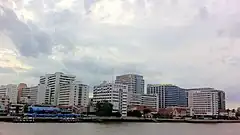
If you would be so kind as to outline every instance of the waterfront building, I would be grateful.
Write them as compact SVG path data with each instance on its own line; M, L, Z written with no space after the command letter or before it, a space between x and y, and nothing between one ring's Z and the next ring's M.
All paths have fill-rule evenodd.
M218 99L219 97L218 108L220 110L226 110L226 105L225 96L225 92L220 90L216 90L218 91Z
M17 103L17 98L18 94L17 85L13 84L7 84L9 85L4 85L0 86L0 97L9 97L11 103Z
M159 107L162 108L177 106L180 107L187 107L187 94L185 90L177 86L170 84L148 84L147 87L147 94L156 94L158 95Z
M40 84L44 84L49 89L46 89L45 96L45 100L47 104L56 105L68 105L73 103L70 103L74 100L70 99L71 95L73 95L72 85L75 80L76 77L72 75L65 74L60 72L57 72L53 74L46 74L45 76L41 76L40 79Z
M128 91L133 93L137 93L144 94L144 81L143 76L134 74L124 74L126 75L121 75L116 77L115 83L117 83L124 84L128 86Z
M97 86L94 86L93 93L93 103L97 104L96 103L98 102L107 101L112 104L113 104L113 109L114 111L118 111L120 112L122 116L127 116L127 111L128 93L128 89L127 85L121 84L111 83L107 83L105 80L103 83Z
M1 107L4 111L8 109L8 106L10 102L10 98L7 96L1 96L0 99L0 105Z
M89 98L89 86L81 83L80 81L75 81L73 84L74 94L72 98L73 100L73 105L84 107L87 107L88 106Z
M209 115L214 116L218 115L219 109L219 91L212 88L197 88L195 89L187 89L188 97L188 106L192 108L193 108L194 115Z
M36 104L37 100L38 86L34 86L30 87L22 88L22 91L20 97L20 101L21 103Z
M22 90L23 88L27 88L27 84L23 83L20 83L18 86L17 90L18 90L17 102L20 102L20 99L22 94Z
M37 86L28 87L24 88L22 88L20 97L20 103L36 104L44 104L46 103L45 98L46 90L47 92L48 88L46 85L42 84L38 84Z
M147 108L151 108L155 110L156 111L158 111L159 107L159 103L158 96L157 94L143 94L133 93L129 92L128 95L128 105L131 109L134 106L143 106Z

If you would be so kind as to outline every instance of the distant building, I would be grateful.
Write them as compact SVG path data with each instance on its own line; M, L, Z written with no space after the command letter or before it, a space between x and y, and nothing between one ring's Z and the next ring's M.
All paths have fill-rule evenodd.
M50 88L44 84L39 84L38 86L37 99L36 104L41 105L42 104L46 104L44 105L48 104L49 100L49 97L45 95L49 95L45 93L50 91Z
M27 87L22 89L20 101L24 103L24 102L30 104L36 104L37 100L38 86L35 86L31 87Z
M143 76L134 74L127 74L125 75L117 76L115 82L116 83L120 84L124 84L128 86L128 91L133 93L137 93L144 94L144 81Z
M159 102L159 106L160 108L164 108L176 106L181 107L187 107L187 94L185 90L177 86L169 84L148 84L147 87L147 94L157 94L158 96Z
M128 90L127 85L111 83L103 82L103 83L97 86L94 86L93 93L93 101L96 105L97 102L108 101L108 102L113 104L113 109L114 111L118 111L120 112L122 116L127 116L127 114Z
M82 82L77 81L73 83L74 94L72 98L74 100L73 103L73 104L78 106L87 107L89 100L89 86L81 83Z
M212 88L197 88L195 89L189 89L187 90L188 96L188 106L192 108L193 108L194 115L212 115L210 116L218 115L219 109L219 91L216 90Z
M9 97L11 103L17 103L17 98L18 94L17 85L13 84L7 84L9 85L4 85L0 86L0 97Z
M2 110L3 108L3 111L7 110L8 106L10 103L10 98L7 96L1 96L0 99L0 105Z
M131 109L133 105L134 106L143 106L149 108L155 109L155 111L158 111L159 105L158 95L154 94L156 95L145 94L129 93L128 96L128 105Z
M18 92L18 94L17 101L20 102L20 98L22 97L22 90L23 88L27 88L27 84L23 83L20 83L17 88Z
M47 104L56 105L67 105L71 104L71 100L72 101L70 98L73 94L71 88L72 90L72 85L75 80L76 77L72 75L65 74L60 72L57 72L53 74L46 74L45 76L41 76L40 79L40 84L42 84L46 85L49 89L48 88L45 94L45 100Z
M220 90L218 90L218 99L219 97L218 108L220 110L226 110L226 102L225 99L226 101L225 96L225 92Z
M23 88L22 88L20 100L19 102L21 103L36 104L44 104L48 101L46 100L45 99L45 95L47 90L49 90L47 86L43 84L39 84L36 86L29 87Z

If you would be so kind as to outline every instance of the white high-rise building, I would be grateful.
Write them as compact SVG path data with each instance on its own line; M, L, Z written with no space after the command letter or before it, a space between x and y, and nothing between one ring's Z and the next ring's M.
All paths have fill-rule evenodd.
M48 102L48 98L44 97L46 96L46 91L50 91L49 87L47 87L47 86L43 84L39 84L38 86L37 99L36 103L39 105L42 104L46 104Z
M75 80L76 77L72 75L65 74L60 72L57 72L53 74L46 74L45 76L41 76L40 79L40 84L43 84L50 89L47 89L45 95L45 99L46 103L53 105L68 105L72 104L73 100L69 97L72 97L74 93L73 93L74 91L72 89L72 85Z
M128 87L126 86L128 85L103 82L103 83L98 86L94 86L93 95L93 102L95 103L103 101L108 101L108 102L113 104L113 110L118 110L121 114L123 116L127 116L127 111L128 93Z
M17 89L18 86L14 84L7 84L9 85L4 85L0 86L0 97L8 97L9 98L11 103L17 103L18 90Z
M38 86L34 86L30 87L27 87L22 89L21 98L20 96L20 101L30 104L36 104L37 100Z
M73 83L73 87L74 91L73 97L71 99L73 100L73 104L79 106L83 107L87 107L89 100L89 86L81 83L80 81L77 81Z
M194 113L194 115L218 115L218 106L219 100L218 95L218 91L213 89L214 88L198 88L196 89L189 89L187 90L188 96L188 107L192 108Z
M45 98L46 91L48 88L43 84L38 84L40 85L30 87L22 88L21 94L20 96L20 100L22 103L35 104L44 104L46 103Z

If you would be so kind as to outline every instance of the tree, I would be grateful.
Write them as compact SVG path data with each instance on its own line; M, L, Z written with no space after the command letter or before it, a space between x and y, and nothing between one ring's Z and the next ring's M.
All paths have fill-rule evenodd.
M96 115L99 116L112 116L113 106L112 104L107 101L102 101L104 102L97 102L96 107Z
M113 115L111 116L120 117L122 116L120 112L116 112L111 114Z
M136 117L141 117L142 115L142 113L138 110L132 110L134 111L130 111L126 114L129 116Z
M24 113L26 113L28 112L28 105L26 103L24 106L24 111L23 109Z
M149 109L144 109L143 111L144 115L152 112L151 111L150 109Z

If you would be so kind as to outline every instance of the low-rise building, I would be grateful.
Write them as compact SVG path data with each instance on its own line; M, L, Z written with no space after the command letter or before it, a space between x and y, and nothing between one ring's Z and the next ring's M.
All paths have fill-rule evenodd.
M152 108L155 109L156 113L158 111L159 105L158 99L158 95L154 94L145 94L133 93L129 92L128 95L128 105L131 109L134 106L144 106L148 108Z

